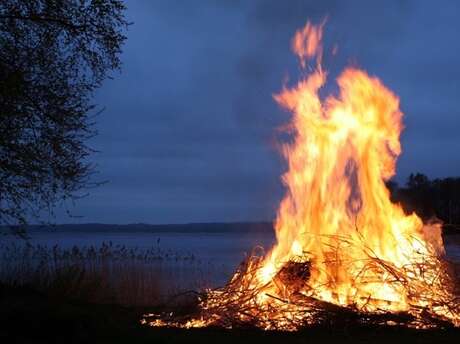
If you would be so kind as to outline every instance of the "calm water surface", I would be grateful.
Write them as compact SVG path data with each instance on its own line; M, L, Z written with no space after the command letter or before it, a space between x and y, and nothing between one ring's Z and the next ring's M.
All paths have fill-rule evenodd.
M185 263L172 261L162 264L163 276L167 276L168 282L175 281L183 288L194 287L198 286L197 279L203 285L211 287L219 286L225 283L231 276L240 262L257 246L263 247L267 252L275 242L274 234L265 232L239 233L201 233L197 232L189 233L182 233L110 232L92 232L88 233L39 231L30 233L30 243L51 247L57 245L62 248L90 246L98 247L105 243L110 242L114 245L123 245L129 248L147 249L152 247L184 255L193 255L194 261ZM445 241L446 252L450 259L460 262L460 241L458 237L453 239L448 237Z

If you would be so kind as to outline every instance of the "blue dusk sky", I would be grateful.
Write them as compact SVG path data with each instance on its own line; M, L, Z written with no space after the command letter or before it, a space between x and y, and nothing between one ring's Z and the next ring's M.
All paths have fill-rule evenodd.
M378 77L400 97L406 128L402 137L403 153L399 159L396 180L402 185L411 172L421 172L432 178L460 175L460 1L297 1L245 0L237 1L136 0L127 2L129 20L133 22L127 33L128 38L122 54L123 68L96 93L94 102L105 111L96 119L99 134L88 144L99 152L90 157L99 172L94 179L108 181L72 206L68 206L71 213L82 217L71 218L59 207L56 222L157 223L255 221L273 219L284 191L280 178L286 167L278 151L279 129L291 117L273 101L272 95L280 90L285 80L295 81L298 74L297 60L290 50L290 40L295 31L310 20L317 24L326 16L325 49L330 50L336 42L339 50L336 56L326 55L324 63L332 78L348 64L355 65Z

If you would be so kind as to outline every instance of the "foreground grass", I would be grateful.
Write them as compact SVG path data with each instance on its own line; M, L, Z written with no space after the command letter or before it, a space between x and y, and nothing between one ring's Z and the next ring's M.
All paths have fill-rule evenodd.
M140 325L139 320L146 309L127 307L116 305L87 303L64 297L58 297L37 291L29 287L15 287L2 284L0 288L0 343L148 343L247 343L369 343L458 343L460 339L460 330L455 329L431 331L421 331L391 327L379 328L343 328L317 327L294 333L268 332L252 329L225 330L212 328L188 330L151 328Z
M165 271L156 268L169 260L186 265L195 270L199 268L192 256L165 251L158 247L145 251L138 251L108 244L98 248L75 248L64 250L57 247L50 248L35 246L18 246L3 250L0 261L0 343L202 343L295 343L460 343L460 330L418 331L404 328L388 327L342 327L326 326L311 328L296 333L266 332L254 329L241 329L229 331L215 328L185 330L147 327L139 324L142 314L158 311L164 302L160 302L159 284L165 282L174 295L176 291L163 279ZM175 304L168 298L167 307L173 306L176 312L190 313L194 303L187 299L175 299Z

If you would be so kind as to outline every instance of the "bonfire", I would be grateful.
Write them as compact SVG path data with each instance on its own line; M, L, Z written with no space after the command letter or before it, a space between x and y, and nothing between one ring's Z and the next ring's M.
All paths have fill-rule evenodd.
M323 25L308 24L293 37L292 48L299 59L302 77L295 87L284 89L273 98L293 115L288 127L294 140L282 148L289 168L282 178L288 191L280 205L275 224L277 243L267 254L258 254L257 250L243 262L227 285L219 289L208 290L201 294L198 313L183 317L173 314L147 314L143 322L152 326L198 327L215 326L230 328L251 326L269 330L296 330L306 326L335 322L383 324L401 324L418 328L460 326L460 305L453 273L446 259L439 223L426 224L415 214L405 214L401 206L390 201L390 194L385 184L395 173L396 161L401 152L400 137L403 126L398 97L377 78L358 68L347 68L337 77L338 92L321 98L319 92L326 83L327 73L322 66L322 47Z

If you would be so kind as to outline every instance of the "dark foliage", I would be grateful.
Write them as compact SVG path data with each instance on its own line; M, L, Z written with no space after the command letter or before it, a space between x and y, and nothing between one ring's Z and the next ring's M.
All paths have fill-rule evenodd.
M391 182L387 184L391 192L393 201L400 202L407 213L415 212L426 221L435 218L441 219L446 228L460 228L460 177L430 180L427 176L419 173L410 175L404 187L398 187L397 183Z
M75 198L85 188L91 186L89 177L94 169L87 159L92 150L84 142L96 133L92 126L91 117L96 111L91 101L92 93L112 71L120 68L120 48L125 40L124 32L128 24L124 16L125 6L121 0L36 0L32 1L2 0L0 4L0 224L23 224L33 216L37 217L44 210L51 212L57 201Z
M253 328L225 330L219 328L183 329L159 328L155 329L140 325L139 320L146 309L130 308L108 304L104 305L87 303L70 299L54 297L27 287L11 287L0 283L0 342L5 343L200 343L292 343L411 343L457 343L460 334L458 329L434 330L418 330L393 326L376 327L372 326L335 326L327 324L310 328L293 333L271 331L267 332Z

